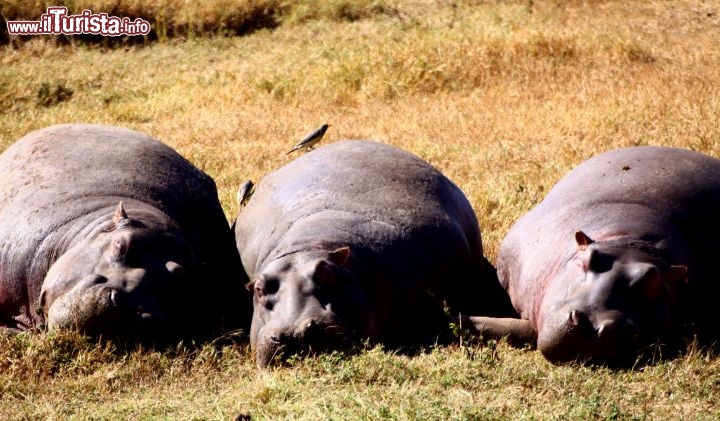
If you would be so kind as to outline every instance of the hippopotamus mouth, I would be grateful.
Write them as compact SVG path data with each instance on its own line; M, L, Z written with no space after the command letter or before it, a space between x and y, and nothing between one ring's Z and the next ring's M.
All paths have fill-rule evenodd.
M266 334L257 342L256 353L257 365L262 368L274 363L283 363L293 356L313 356L332 351L347 351L353 347L355 335L340 323L319 323L313 320L308 320L301 323L294 332L286 333L272 333Z
M86 335L125 342L155 343L172 336L171 327L166 313L160 309L158 305L146 297L139 298L137 294L129 293L117 288L111 287L103 283L90 285L80 291L76 291L59 297L51 304L47 316L48 327L52 329L72 329L77 330Z
M110 316L116 318L117 322L109 325L111 329L116 331L119 336L142 337L154 338L167 330L168 326L168 319L163 312L146 305L135 303L126 293L110 288L108 293L108 298L112 306L112 312L116 314Z
M635 362L642 347L648 345L648 339L640 336L640 330L633 320L627 319L605 320L601 322L593 323L581 312L573 311L568 316L567 323L551 332L541 330L538 339L538 347L546 358L553 363L577 362L589 364L599 364L611 366L626 366Z

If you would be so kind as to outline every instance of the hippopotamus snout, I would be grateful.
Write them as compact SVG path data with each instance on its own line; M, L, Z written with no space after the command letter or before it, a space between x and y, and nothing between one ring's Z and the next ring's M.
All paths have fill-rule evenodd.
M91 335L103 333L112 336L136 336L140 335L151 337L163 331L167 318L151 294L147 293L143 280L145 276L145 269L132 269L125 271L116 271L105 275L95 274L89 275L75 285L69 292L56 298L50 306L47 316L47 324L50 329L76 329Z
M152 322L159 323L167 319L157 305L144 297L138 297L127 291L119 288L109 287L105 287L101 289L109 301L109 307L115 309L120 313L125 315L130 318L135 318L146 323Z
M556 363L575 361L599 361L613 363L621 363L636 351L638 329L634 322L620 311L611 310L595 313L591 316L581 310L571 309L566 314L564 320L554 327L541 329L538 338L538 348L549 361Z
M347 349L353 344L352 333L347 329L331 314L320 314L304 318L295 325L267 325L259 332L256 347L256 360L258 367L262 368L267 366L276 360L282 360L292 355L299 354L314 354L333 349Z

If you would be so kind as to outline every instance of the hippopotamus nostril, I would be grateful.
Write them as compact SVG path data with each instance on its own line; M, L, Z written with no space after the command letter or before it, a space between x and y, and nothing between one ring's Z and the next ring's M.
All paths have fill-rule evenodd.
M97 275L93 277L91 281L91 285L97 285L104 284L108 282L108 279L104 276L101 275Z
M270 335L269 339L273 344L274 345L278 345L281 343L281 339L279 335L273 334L274 335Z

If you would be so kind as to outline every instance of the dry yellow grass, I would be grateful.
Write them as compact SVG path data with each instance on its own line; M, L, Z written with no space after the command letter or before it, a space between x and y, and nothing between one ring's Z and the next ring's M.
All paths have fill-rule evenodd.
M240 37L197 38L112 49L90 45L58 47L35 38L15 48L0 46L0 149L29 131L51 124L76 121L115 124L146 132L168 143L216 179L229 220L236 214L235 191L244 178L258 179L292 159L284 154L299 137L326 120L333 124L322 143L345 138L373 138L414 152L438 167L467 193L481 222L488 256L493 261L500 241L514 221L538 202L558 179L579 162L599 152L622 146L646 144L681 146L720 157L720 3L677 0L661 2L589 1L423 1L362 3L385 8L351 20L336 13L340 1L298 2L279 27ZM24 345L0 345L0 418L192 418L229 419L238 411L268 418L509 418L710 419L718 417L718 359L701 353L632 372L549 366L537 353L498 347L447 348L415 356L390 355L377 350L350 357L330 356L263 373L255 370L243 345L227 348L220 356L213 347L162 355L145 352L110 354L89 345L80 353L65 352L67 359L32 371L36 348L52 350L66 342L40 336Z

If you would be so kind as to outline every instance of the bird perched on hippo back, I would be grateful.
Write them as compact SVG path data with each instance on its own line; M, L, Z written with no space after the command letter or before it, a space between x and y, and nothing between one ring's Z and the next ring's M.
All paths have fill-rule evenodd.
M616 364L633 363L645 348L657 344L680 344L684 334L699 333L701 338L718 340L720 317L715 309L719 291L716 262L720 249L720 160L696 152L666 147L636 147L611 151L587 160L560 180L545 199L515 224L501 244L497 263L498 275L523 320L514 321L515 327L524 325L536 333L537 345L547 359L554 362L580 360ZM473 318L480 331L514 333L519 329L507 329L502 320Z
M203 338L224 329L241 327L243 311L249 312L249 302L241 302L244 273L212 179L165 145L141 133L115 127L77 124L52 126L26 135L0 155L0 276L0 327L15 331L31 330L46 326L52 329L76 329L88 334L137 341L173 340L183 338Z
M252 196L254 192L254 183L250 180L246 180L239 188L236 196L236 200L240 207L245 206Z
M342 348L366 339L391 345L429 343L447 331L450 322L443 308L499 314L513 313L509 301L496 280L483 275L493 270L485 266L479 225L472 208L462 192L437 170L414 155L391 146L369 141L344 141L325 146L302 156L263 178L245 207L241 209L235 224L236 241L245 268L251 280L247 287L254 293L254 313L251 329L251 343L260 367L270 364L276 356L302 351L317 351Z
M286 153L289 154L299 149L306 148L304 149L308 150L312 149L314 145L320 141L323 137L327 130L331 125L326 123L321 126L308 134L295 145L291 150Z

